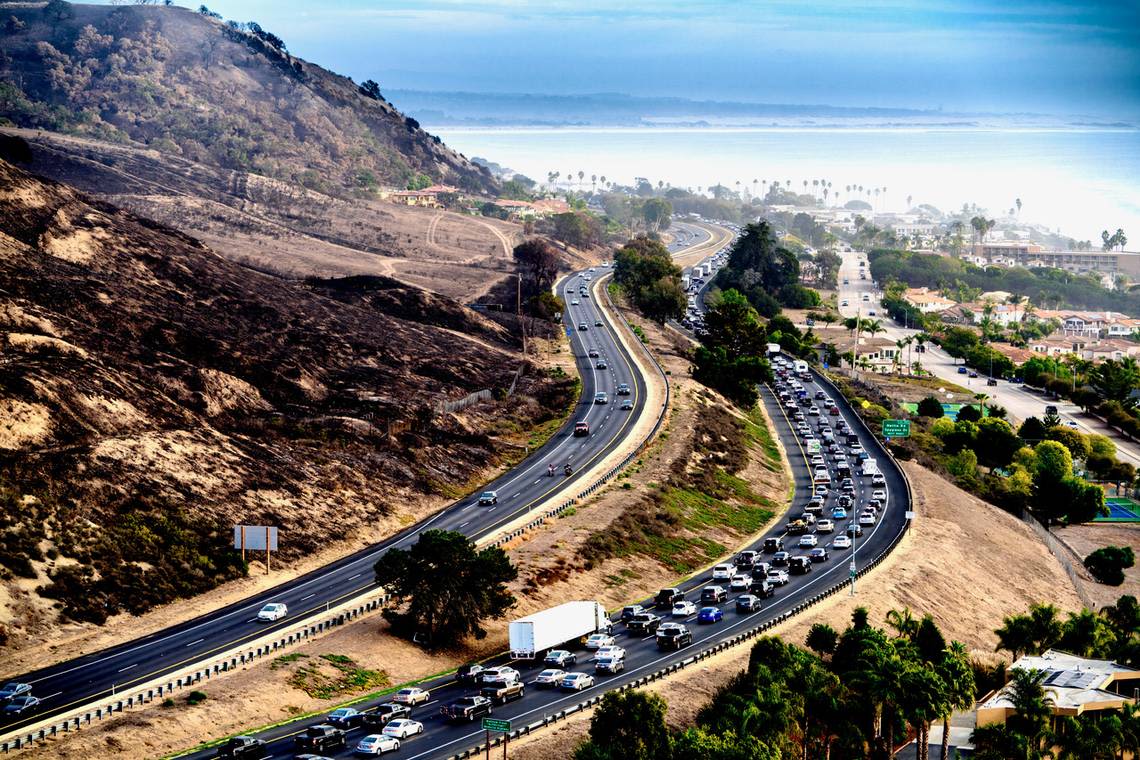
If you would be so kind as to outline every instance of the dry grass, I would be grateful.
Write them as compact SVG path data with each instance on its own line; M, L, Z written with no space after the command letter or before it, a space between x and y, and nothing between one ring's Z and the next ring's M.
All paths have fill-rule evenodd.
M1074 552L1072 558L1077 567L1081 565L1085 557L1097 549L1110 545L1131 547L1135 554L1140 554L1140 525L1130 524L1089 524L1063 527L1055 530L1055 535ZM1083 589L1098 609L1115 603L1119 596L1127 594L1140 598L1140 565L1124 570L1125 580L1121 586L1109 586L1097 582L1081 567L1080 574Z

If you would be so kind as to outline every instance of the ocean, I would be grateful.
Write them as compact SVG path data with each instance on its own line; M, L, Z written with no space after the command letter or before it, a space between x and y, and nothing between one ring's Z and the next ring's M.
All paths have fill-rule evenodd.
M845 190L847 184L887 190L869 199L878 211L904 211L908 195L914 205L928 203L944 211L975 203L993 218L1005 217L1021 198L1020 221L1045 225L1053 231L1100 245L1100 230L1122 228L1133 238L1127 249L1140 251L1140 130L1108 128L847 127L829 128L781 127L477 128L424 126L465 155L483 157L544 183L548 172L586 173L584 188L589 189L591 174L629 185L636 176L681 187L704 188L719 183L734 189L764 192L763 180L792 181L793 190L804 192L803 180L827 180L841 204L856 197Z

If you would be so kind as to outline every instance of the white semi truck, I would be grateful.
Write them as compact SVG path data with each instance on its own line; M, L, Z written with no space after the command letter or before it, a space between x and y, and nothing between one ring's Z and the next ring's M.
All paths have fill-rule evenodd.
M610 631L612 624L602 604L596 601L571 601L539 612L509 623L509 643L512 659L534 659L542 653L558 646L590 634Z

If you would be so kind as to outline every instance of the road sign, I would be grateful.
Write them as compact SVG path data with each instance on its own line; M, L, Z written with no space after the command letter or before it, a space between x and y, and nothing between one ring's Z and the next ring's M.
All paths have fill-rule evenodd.
M505 733L509 733L511 730L511 722L507 720L487 718L482 718L482 728L487 731L493 731Z
M909 436L910 432L910 420L887 419L882 421L882 434L886 437L896 438Z
M566 333L567 337L572 337L573 335L573 331L572 327L567 327L566 329Z

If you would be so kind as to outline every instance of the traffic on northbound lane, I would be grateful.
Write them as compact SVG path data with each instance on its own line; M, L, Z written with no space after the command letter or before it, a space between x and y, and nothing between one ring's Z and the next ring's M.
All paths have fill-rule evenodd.
M18 730L183 669L272 632L285 629L310 616L374 590L372 565L387 548L409 546L423 530L431 528L459 531L475 539L487 536L564 492L574 493L591 468L623 445L645 408L646 381L611 326L594 296L569 309L563 323L580 327L567 332L583 382L581 399L562 428L546 444L516 467L485 486L490 497L478 492L392 538L240 602L136 640L12 679L33 686L37 702L24 711L0 712L0 736L19 736ZM595 272L585 271L566 277L558 287L580 291L591 288ZM594 404L597 393L623 398L621 404ZM608 360L605 369L587 354L592 350ZM559 476L552 477L550 467L556 467Z

